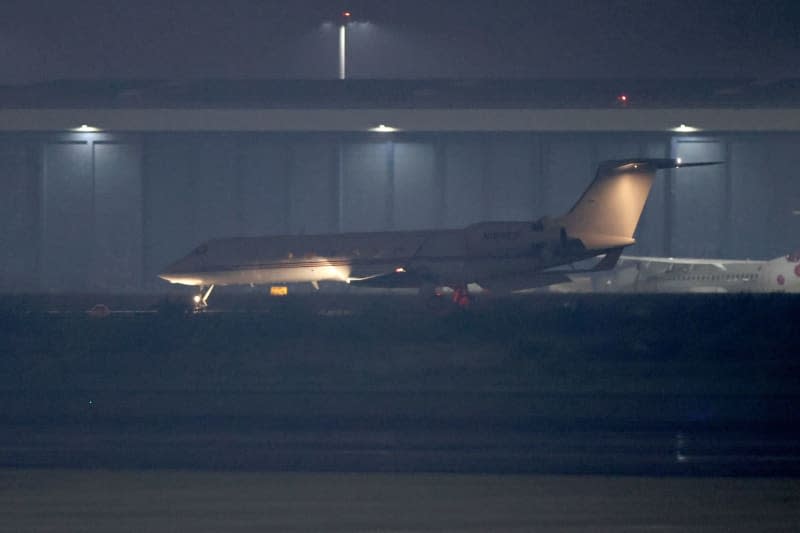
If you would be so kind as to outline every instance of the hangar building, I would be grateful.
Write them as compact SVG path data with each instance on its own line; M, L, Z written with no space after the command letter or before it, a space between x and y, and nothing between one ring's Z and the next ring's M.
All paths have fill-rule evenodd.
M565 81L491 80L216 81L58 82L0 89L0 292L156 292L169 288L155 273L205 239L222 236L460 227L479 220L530 219L567 210L591 179L599 160L627 157L680 157L685 161L723 160L725 165L665 173L649 199L632 253L669 256L767 258L785 254L800 246L800 80L579 80Z

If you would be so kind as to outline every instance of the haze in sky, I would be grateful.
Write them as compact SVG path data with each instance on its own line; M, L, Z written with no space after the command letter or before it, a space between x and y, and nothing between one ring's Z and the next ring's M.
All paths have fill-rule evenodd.
M505 0L498 2L483 0L354 0L346 3L323 0L280 1L254 0L84 0L75 3L52 0L4 0L0 28L0 84L61 79L146 78L335 78L337 74L337 27L342 9L354 13L349 32L348 71L353 78L454 78L695 77L755 77L767 79L800 76L800 4L792 1L710 0Z

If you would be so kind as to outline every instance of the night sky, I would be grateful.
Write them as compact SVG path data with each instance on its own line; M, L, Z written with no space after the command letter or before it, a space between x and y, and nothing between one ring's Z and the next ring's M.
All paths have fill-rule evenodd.
M294 1L238 0L83 0L76 2L53 0L3 0L0 5L0 84L21 83L58 79L139 78L336 78L338 14L345 8L353 12L348 59L348 75L353 78L510 77L552 78L595 77L754 77L767 79L800 76L800 3L795 1L693 0L539 0L432 0L354 0L348 3L317 0Z

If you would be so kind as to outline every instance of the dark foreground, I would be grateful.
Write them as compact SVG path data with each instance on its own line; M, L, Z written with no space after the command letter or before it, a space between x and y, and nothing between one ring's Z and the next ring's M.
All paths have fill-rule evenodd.
M385 531L422 532L426 531L491 532L556 531L615 532L627 531L712 532L796 531L800 518L800 482L795 479L736 479L726 478L660 479L637 477L334 474L186 472L182 471L82 471L0 470L0 531L34 531L104 533L190 531L194 532L305 531Z
M191 316L164 305L161 312L121 312L102 319L85 316L88 299L64 299L48 308L40 299L5 299L0 321L0 467L295 471L606 474L736 476L797 476L800 472L800 365L797 328L800 300L786 296L583 296L540 296L480 302L470 312L429 312L413 298L296 298L265 303L243 299L215 300L222 312ZM104 474L123 484L157 474ZM6 484L22 482L35 474L6 472ZM511 478L508 483L542 483L538 478Z

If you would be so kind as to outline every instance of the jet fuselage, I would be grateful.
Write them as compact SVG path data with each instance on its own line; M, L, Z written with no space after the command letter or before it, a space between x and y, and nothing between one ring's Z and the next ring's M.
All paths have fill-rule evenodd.
M593 256L597 252L588 252L579 240L569 238L561 228L543 221L531 222L483 222L458 230L439 230L230 238L207 241L159 275L170 282L193 286L296 283L324 281L358 282L389 273L414 273L408 279L411 287L423 282L441 285L458 286L488 278L533 272Z
M565 274L546 270L593 257L606 256L595 268L612 268L624 247L635 243L633 236L657 171L680 166L699 166L713 163L682 163L674 159L636 159L601 162L594 179L569 211L556 219L544 218L533 221L482 222L458 230L437 230L225 238L208 241L161 273L160 277L173 283L211 288L199 300L204 305L214 285L292 283L338 281L378 287L413 287L448 286L462 292L471 282L496 291L515 290L565 281Z

